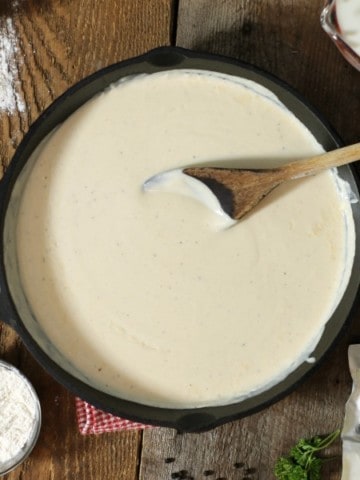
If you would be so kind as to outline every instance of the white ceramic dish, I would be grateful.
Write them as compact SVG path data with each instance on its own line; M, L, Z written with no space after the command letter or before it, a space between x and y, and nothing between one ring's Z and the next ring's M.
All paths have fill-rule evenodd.
M26 442L18 452L17 454L4 463L0 463L0 476L3 476L16 468L29 456L37 441L40 432L41 424L41 409L38 397L33 387L27 378L16 368L12 365L4 361L0 360L0 369L7 369L16 375L26 386L34 402L35 417L31 431Z

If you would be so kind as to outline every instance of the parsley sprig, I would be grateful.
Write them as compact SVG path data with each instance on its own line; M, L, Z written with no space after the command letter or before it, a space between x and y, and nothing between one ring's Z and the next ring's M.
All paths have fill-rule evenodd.
M323 458L318 456L318 452L325 449L331 445L340 434L340 430L337 430L326 436L316 436L310 439L301 439L290 451L288 456L279 458L275 466L274 472L277 479L280 480L321 480L321 469L324 462L329 459Z

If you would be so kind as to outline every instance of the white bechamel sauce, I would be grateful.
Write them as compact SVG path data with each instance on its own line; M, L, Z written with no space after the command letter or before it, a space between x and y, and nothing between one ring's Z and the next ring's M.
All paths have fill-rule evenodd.
M347 44L360 56L360 4L359 0L336 0L336 14L340 29L343 37Z
M223 166L256 167L275 166L287 161L322 152L322 148L304 126L270 92L254 83L219 74L174 71L136 77L120 83L87 103L54 132L35 154L36 160L22 197L17 228L18 263L26 296L40 324L51 341L74 364L74 371L104 391L147 404L171 407L192 407L229 403L265 389L282 379L298 365L310 357L327 321L340 299L349 279L354 252L354 228L350 205L334 170L281 187L275 191L251 214L231 228L222 231L217 228L218 215L193 198L170 192L149 193L143 191L143 182L157 173L195 163L208 163L224 158Z

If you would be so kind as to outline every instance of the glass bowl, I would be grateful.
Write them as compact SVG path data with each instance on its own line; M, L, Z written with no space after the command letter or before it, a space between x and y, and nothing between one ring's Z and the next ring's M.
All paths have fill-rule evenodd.
M1 455L0 459L0 476L3 476L18 466L27 458L37 442L41 426L41 411L39 399L33 387L26 377L16 368L12 365L4 361L0 360L0 372L11 374L16 382L14 385L14 390L18 388L24 393L24 400L27 406L32 410L33 415L31 426L29 418L29 431L26 437L22 435L21 441L18 447L11 448L13 455L7 459L5 454ZM4 440L5 435L11 432L13 426L14 435L19 435L16 429L17 427L14 415L12 424L6 423L4 417L1 423L3 427L3 432L0 431L0 440ZM4 412L6 400L5 395L5 390L0 386L0 404ZM15 402L18 398L15 392L13 398L9 398L9 402L13 401ZM9 394L8 388L6 393ZM1 411L0 413L0 420L1 420ZM1 457L4 456L5 460Z
M322 11L320 20L323 28L333 41L346 60L360 72L360 9L359 0L327 0L325 6Z

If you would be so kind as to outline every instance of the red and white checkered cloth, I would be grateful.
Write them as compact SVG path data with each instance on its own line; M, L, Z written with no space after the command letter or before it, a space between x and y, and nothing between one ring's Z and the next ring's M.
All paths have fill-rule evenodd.
M152 426L135 422L110 414L98 409L80 398L76 398L76 410L78 425L81 434L85 435L90 434L98 434L108 432L113 432L117 431L130 430L150 428Z

